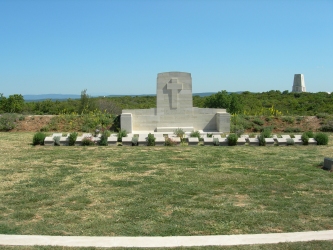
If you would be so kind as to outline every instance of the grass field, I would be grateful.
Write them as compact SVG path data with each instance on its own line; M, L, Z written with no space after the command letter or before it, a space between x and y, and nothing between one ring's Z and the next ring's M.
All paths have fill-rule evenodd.
M317 168L324 157L333 157L332 134L328 146L251 147L247 146L229 147L210 147L206 146L190 147L59 147L31 146L33 133L0 133L0 234L12 234L123 236L211 235L288 232L333 229L333 173Z

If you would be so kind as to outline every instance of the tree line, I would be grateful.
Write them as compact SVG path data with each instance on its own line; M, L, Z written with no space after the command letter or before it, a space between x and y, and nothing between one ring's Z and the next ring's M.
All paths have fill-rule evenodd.
M225 89L212 95L203 97L197 96L193 96L193 106L201 108L225 108L229 113L236 114L259 115L263 109L269 109L277 111L284 115L315 115L319 113L324 113L333 114L333 94L329 94L325 92L311 93L295 93L286 91L282 92L275 90L259 93L252 93L248 91L240 93L228 93ZM146 109L156 107L156 96L132 96L110 97L92 97L87 94L87 90L82 90L80 99L54 100L47 100L26 102L21 94L10 95L8 98L0 93L0 113L12 113L33 114L37 115L50 114L54 115L66 113L75 113L80 114L96 110L116 115L120 114L122 109Z

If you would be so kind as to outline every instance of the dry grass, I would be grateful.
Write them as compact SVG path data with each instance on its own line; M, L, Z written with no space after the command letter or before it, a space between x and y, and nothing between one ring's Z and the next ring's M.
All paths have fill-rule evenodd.
M329 146L255 147L80 147L59 147L31 146L33 133L0 133L0 150L0 233L13 234L70 235L97 235L101 236L126 235L212 235L216 234L286 232L332 229L333 211L332 207L333 183L332 173L315 167L327 156L332 156L332 135Z

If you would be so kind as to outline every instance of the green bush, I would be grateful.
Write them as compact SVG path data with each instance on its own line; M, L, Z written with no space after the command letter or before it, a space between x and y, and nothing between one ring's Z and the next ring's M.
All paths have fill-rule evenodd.
M317 145L327 145L328 143L328 138L327 134L323 133L317 133L314 138L317 142Z
M333 120L330 120L328 121L323 125L320 127L320 131L325 132L333 132Z
M271 136L272 129L267 127L268 128L264 128L261 134L261 136L262 134L264 138L270 138Z
M70 133L69 136L69 146L74 146L77 138L78 134L77 132L72 132L74 133Z
M290 123L288 124L293 124L295 120L294 117L288 116L284 117L282 117L282 121L285 122Z
M102 133L99 143L99 145L103 146L107 146L108 144L108 138L110 135L110 131L106 130L105 129Z
M237 145L238 136L235 134L230 134L227 139L228 143L229 146L233 146Z
M308 133L303 133L301 137L301 139L303 143L303 145L308 145L309 138L307 134Z
M92 137L84 137L82 140L82 141L81 145L84 146L90 146L95 145L94 138Z
M182 142L183 140L183 139L185 132L183 129L179 128L177 128L174 132L175 135L181 139Z
M258 138L259 142L259 146L266 146L266 143L265 138L266 138L263 133L263 131L259 136Z
M256 132L261 132L263 129L263 127L258 125L254 125L253 127L253 131Z
M200 141L201 136L199 131L194 131L190 133L190 137L197 137Z
M317 116L316 117L319 119L324 118L324 119L330 116L329 115L328 113L319 113L315 115Z
M308 131L303 134L305 134L309 137L307 138L314 138L314 133L312 131Z
M207 133L207 138L212 138L213 136L213 134L211 133Z
M32 144L35 145L44 145L44 141L46 136L47 135L41 132L38 132L33 136L33 140Z
M155 146L155 138L153 134L149 133L147 139L147 146Z
M170 138L166 138L165 142L165 146L176 146L177 144L175 141Z
M260 126L264 125L264 121L263 121L259 118L255 118L251 121L254 123Z
M60 146L60 140L61 136L55 136L53 137L54 145L55 146Z
M126 137L127 135L127 131L125 130L120 130L118 133L118 140L117 138L118 142L121 142L122 141L122 137Z
M16 125L16 117L18 117L14 114L2 114L4 115L0 115L0 131L8 131L14 129Z
M287 140L286 138L286 144L287 146L294 145L294 140L292 138L288 138Z
M132 136L132 146L138 146L138 141L139 137L138 136L134 136L133 138Z
M284 128L284 132L289 133L294 133L292 132L298 133L296 132L301 132L300 128L294 127L296 128L289 127L285 129Z

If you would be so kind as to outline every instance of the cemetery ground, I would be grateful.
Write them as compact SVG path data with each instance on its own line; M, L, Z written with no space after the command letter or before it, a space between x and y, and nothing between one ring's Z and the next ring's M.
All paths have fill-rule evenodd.
M250 147L210 147L206 146L190 147L105 147L98 146L86 147L57 147L31 146L33 132L0 133L0 234L84 236L146 236L251 234L327 230L333 229L332 221L333 215L332 199L333 191L333 173L318 168L324 157L331 156L333 145L331 133L328 146ZM261 249L328 249L332 242L290 243L260 246ZM255 245L237 247L205 247L205 249L257 249ZM2 249L66 249L53 247L2 247Z

